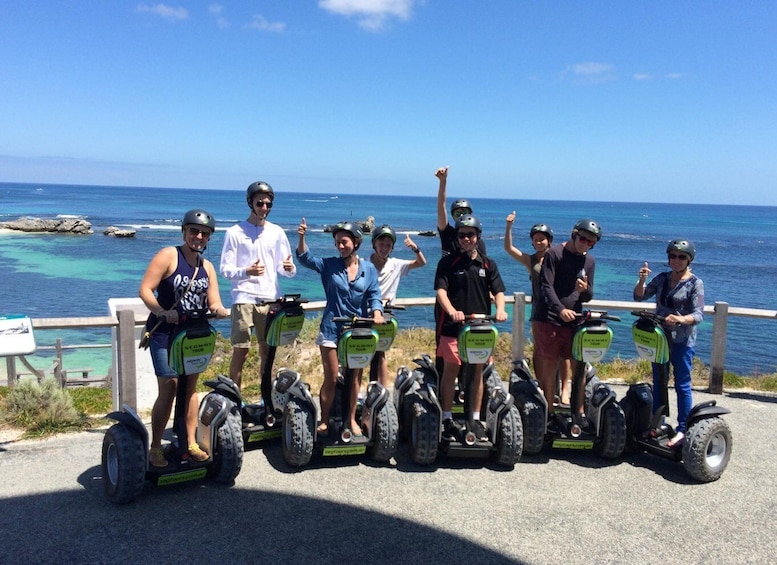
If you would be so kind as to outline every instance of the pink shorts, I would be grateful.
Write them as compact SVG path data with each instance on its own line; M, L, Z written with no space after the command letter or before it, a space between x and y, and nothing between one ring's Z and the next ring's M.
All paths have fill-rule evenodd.
M535 344L535 350L537 357L544 360L555 361L559 359L572 359L572 344L574 329L570 327L558 326L545 322L534 321L531 325L532 332Z
M461 360L458 353L458 342L456 337L451 337L441 336L436 353L437 356L442 358L446 363L450 363L458 365L462 364Z

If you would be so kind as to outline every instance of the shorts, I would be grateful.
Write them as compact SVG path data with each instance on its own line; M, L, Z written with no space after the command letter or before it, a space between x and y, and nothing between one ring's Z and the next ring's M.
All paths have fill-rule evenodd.
M258 343L266 344L265 333L267 317L270 308L269 304L258 305L258 304L249 303L247 304L233 304L231 311L231 319L230 342L233 347L248 349L251 343L251 329L253 326Z
M462 362L458 352L458 340L456 337L440 336L439 343L437 347L436 356L442 358L446 363L450 363L458 365L462 365Z
M169 366L168 347L170 339L168 334L163 332L156 332L151 335L149 349L155 373L158 378L175 378L179 376Z
M326 338L322 332L319 333L315 341L316 345L328 348L336 349L337 345L334 341Z
M574 328L563 326L557 326L547 322L534 321L531 326L535 345L535 353L539 359L551 361L556 361L559 359L572 359L572 344L574 332Z

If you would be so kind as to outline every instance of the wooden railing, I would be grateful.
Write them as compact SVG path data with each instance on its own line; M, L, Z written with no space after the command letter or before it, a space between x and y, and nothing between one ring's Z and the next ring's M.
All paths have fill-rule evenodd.
M145 323L146 317L129 310L119 310L116 316L77 318L45 318L31 319L34 330L70 329L104 327L116 328L115 339L112 345L116 361L116 374L112 380L114 410L125 404L137 407L136 364L137 344L135 340L135 327ZM704 313L713 317L713 327L711 351L709 393L721 394L723 390L723 376L725 363L727 322L730 316L777 320L777 311L757 309L730 307L726 302L717 302L712 306L705 306ZM512 305L512 358L517 359L523 356L526 342L526 305L532 300L524 293L516 293L506 298L506 302ZM594 300L586 304L586 308L601 309L609 311L645 309L655 309L654 303ZM408 307L433 306L435 298L396 299L396 304ZM306 311L320 311L326 306L324 300L303 304ZM16 373L13 358L8 358L8 384L12 387Z

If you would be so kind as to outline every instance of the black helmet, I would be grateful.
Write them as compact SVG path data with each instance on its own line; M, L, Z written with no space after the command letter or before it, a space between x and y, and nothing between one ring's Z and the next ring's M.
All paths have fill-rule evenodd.
M332 230L333 239L338 233L344 231L349 233L353 238L355 250L358 250L363 240L363 233L356 223L348 221L343 221L336 223Z
M675 239L670 241L668 245L666 250L667 254L673 251L683 253L689 255L690 259L689 263L693 261L695 257L695 252L696 252L694 243L692 241L685 239Z
M594 235L597 242L601 239L602 231L600 225L595 221L591 219L585 218L578 221L574 226L573 233L577 233L582 230L587 231Z
M274 201L274 192L271 186L267 183L263 181L256 181L248 186L246 193L246 199L250 207L253 201L253 198L256 193L260 193L269 197L271 201Z
M210 228L212 232L215 232L216 225L215 219L206 211L199 209L193 209L185 213L182 223L182 228L187 225L201 225Z
M451 215L453 215L454 210L459 209L464 209L469 210L468 214L472 214L472 207L469 201L465 199L458 199L453 201L451 205L450 210Z
M530 231L530 238L533 238L533 235L537 233L545 233L548 239L551 243L554 237L554 233L552 229L548 225L541 223L533 225Z
M476 229L478 234L482 233L482 224L476 217L471 214L466 214L459 217L456 221L455 226L455 230L458 232L461 228L466 227L470 227Z
M396 243L396 234L394 230L388 225L384 224L374 230L371 237L372 243L374 248L376 242L380 237L387 236L391 239L392 245Z

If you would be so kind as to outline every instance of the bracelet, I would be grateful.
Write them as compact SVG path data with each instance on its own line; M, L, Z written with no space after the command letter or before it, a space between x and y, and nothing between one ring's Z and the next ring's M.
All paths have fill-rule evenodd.
M414 252L413 253L417 254L421 251L419 247L415 246L417 247L410 249Z

